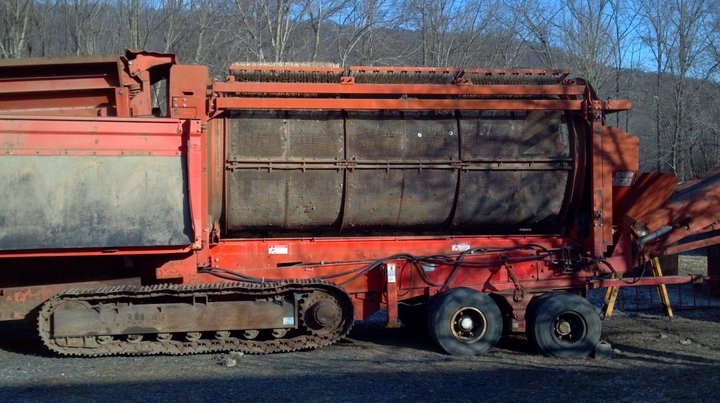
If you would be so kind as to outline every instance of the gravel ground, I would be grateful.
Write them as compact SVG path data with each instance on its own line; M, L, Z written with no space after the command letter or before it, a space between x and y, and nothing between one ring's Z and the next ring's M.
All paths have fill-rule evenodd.
M423 336L404 329L385 329L372 322L358 324L348 338L333 346L317 350L264 356L226 354L183 356L85 358L66 358L50 355L32 335L32 329L16 323L0 323L0 401L275 401L282 400L305 401L475 401L479 400L506 401L720 401L720 309L683 310L672 320L655 315L617 313L604 321L603 339L611 343L614 351L611 359L560 359L543 356L531 350L523 336L506 337L489 354L477 357L451 357L440 352Z
M88 358L64 358L50 355L36 342L26 341L27 334L16 326L0 328L0 395L4 401L198 401L203 400L238 401L359 401L440 400L467 401L479 399L525 401L717 401L720 397L720 310L705 312L703 320L683 318L666 319L656 316L619 314L605 320L603 337L614 347L613 357L605 360L585 359L560 359L542 356L530 350L523 336L506 337L488 355L476 357L453 357L440 353L424 337L403 329L388 330L369 323L357 325L350 338L324 349L266 356L218 355Z

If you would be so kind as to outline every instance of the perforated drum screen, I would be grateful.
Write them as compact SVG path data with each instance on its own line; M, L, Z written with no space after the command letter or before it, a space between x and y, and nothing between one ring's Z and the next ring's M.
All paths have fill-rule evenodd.
M228 231L262 235L267 233L330 234L360 232L387 233L411 231L479 231L491 233L510 233L557 229L574 165L574 149L562 111L394 112L365 112L239 111L230 115L227 123L226 224Z

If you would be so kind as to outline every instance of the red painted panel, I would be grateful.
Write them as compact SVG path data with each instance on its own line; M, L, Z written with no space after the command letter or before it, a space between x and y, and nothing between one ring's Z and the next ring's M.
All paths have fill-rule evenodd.
M0 154L19 155L158 155L175 156L180 155L183 146L181 121L173 119L80 118L76 117L50 118L30 117L0 116Z
M583 101L565 100L509 100L447 99L357 99L314 98L310 99L298 98L263 98L239 97L237 98L216 98L216 105L217 109L272 109L285 110L308 109L351 110L582 110Z
M583 86L555 85L476 85L469 86L426 84L365 84L303 83L242 82L221 82L213 84L213 90L217 92L259 94L277 93L282 94L302 94L325 95L329 94L348 95L358 94L367 95L393 95L397 94L416 95L562 95L582 95L585 89Z

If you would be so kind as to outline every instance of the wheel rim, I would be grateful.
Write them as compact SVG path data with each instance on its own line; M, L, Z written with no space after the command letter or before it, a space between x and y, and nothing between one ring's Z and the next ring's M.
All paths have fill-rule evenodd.
M451 331L454 338L465 343L473 343L481 339L485 334L487 330L487 319L482 311L474 307L465 307L460 309L453 315L451 323Z
M560 343L567 345L573 345L583 341L587 333L587 325L582 315L571 311L567 311L562 313L555 318L553 329L553 337Z

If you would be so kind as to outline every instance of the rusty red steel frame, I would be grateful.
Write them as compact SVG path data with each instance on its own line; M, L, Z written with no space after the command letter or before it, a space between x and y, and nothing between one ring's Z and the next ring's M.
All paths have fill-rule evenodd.
M10 212L3 217L0 281L0 320L22 318L62 289L117 284L205 284L245 278L266 281L297 279L327 280L338 285L353 299L355 319L362 320L387 307L389 326L398 326L398 304L432 297L448 289L466 287L494 295L507 317L509 331L525 331L527 307L533 297L548 291L567 290L583 294L589 288L630 285L609 275L632 277L651 256L678 251L683 238L704 233L706 238L686 243L684 249L719 243L714 231L719 220L717 174L671 196L664 181L656 187L639 175L638 138L605 124L605 114L631 108L630 101L601 101L583 79L568 79L569 72L550 70L487 70L379 67L259 66L232 65L226 81L209 81L207 67L179 65L172 55L130 51L122 57L58 58L0 61L0 151L4 184L16 186L3 199ZM531 201L544 190L527 186L535 170L560 181L561 197L546 227L518 224L493 233L492 223L505 221L499 212L489 218L463 210L472 200L473 180L519 168L526 172L516 178L520 189ZM416 215L375 223L357 189L363 187L362 171L395 176L405 185L415 172L437 178L452 175L448 194L450 218L427 224ZM558 119L543 130L557 130L557 125L567 125L568 144L550 144L570 157L535 159L516 153L513 158L468 156L477 149L467 148L471 129L507 118L509 130L532 127L537 117ZM457 136L443 140L451 157L353 159L351 147L366 147L362 133L378 133L414 122L435 119L460 130ZM269 124L277 124L290 153L294 126L304 131L309 150L330 147L327 156L295 159L269 150L266 157L241 157L244 145L273 141L270 136L241 131L255 119L261 126L269 113ZM336 181L339 195L323 198L293 190L316 205L306 213L294 213L289 184L305 183L291 172L307 172ZM276 215L262 200L283 199L285 219L270 229L261 226L264 215ZM285 195L273 190L263 194L257 187L284 171ZM313 140L324 124L335 124L343 134L329 140ZM68 184L52 188L52 176L34 166L46 162ZM644 278L634 286L694 280L685 277ZM257 227L243 227L227 215L234 211L247 219L260 214ZM315 206L327 215L323 224L313 225ZM431 206L426 190L408 198ZM87 170L106 177L93 183L83 174ZM353 232L351 215L368 228ZM636 190L664 195L651 202ZM166 182L148 172L171 172ZM98 202L98 211L74 196ZM245 187L236 196L233 179ZM324 206L336 197L337 210ZM256 192L258 199L243 199L248 192ZM119 200L132 200L127 208L120 208ZM167 94L156 98L161 83ZM404 215L402 202L393 215ZM374 200L383 205L382 189ZM64 214L83 218L54 219ZM119 157L126 164L113 167ZM25 184L39 177L32 188Z

